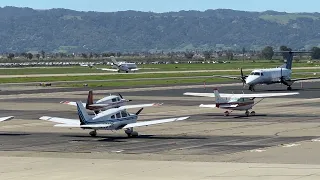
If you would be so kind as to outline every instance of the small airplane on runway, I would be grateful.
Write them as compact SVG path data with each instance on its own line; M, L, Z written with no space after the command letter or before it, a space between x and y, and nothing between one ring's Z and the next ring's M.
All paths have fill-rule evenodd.
M214 75L214 77L218 77L225 78L240 80L243 84L243 86L248 85L249 85L249 90L254 91L255 91L255 86L259 84L265 84L267 85L279 83L283 84L287 86L287 90L291 91L293 87L291 87L294 82L306 80L316 79L320 79L320 77L301 78L293 79L291 77L292 72L292 68L293 54L296 53L307 53L309 52L297 51L282 51L278 53L287 53L287 62L281 66L277 68L265 69L257 69L252 71L250 75L247 76L243 74L242 68L241 71L240 69L241 75L240 77L228 76L224 76Z
M60 123L54 126L58 127L75 128L90 129L94 130L89 133L94 138L97 134L97 130L117 130L124 129L126 134L130 137L137 137L138 133L132 129L135 127L148 126L152 125L172 122L185 120L190 117L182 117L165 119L155 120L149 121L137 122L138 116L144 108L141 108L137 113L133 114L128 113L124 107L114 108L108 110L101 113L94 117L89 116L84 107L82 102L77 102L77 108L79 119L70 119L44 116L39 119L53 122Z
M207 97L215 97L216 103L217 104L212 104L206 105L202 104L198 107L209 108L216 108L227 109L224 113L225 116L229 116L231 112L234 110L239 111L245 111L245 115L247 116L251 115L253 116L255 115L255 111L249 112L253 107L254 106L260 102L265 98L284 96L295 95L300 94L298 93L273 93L251 94L220 94L216 88L213 93L197 93L187 92L183 94L186 95L190 96ZM255 103L253 100L257 98L262 98L261 100ZM228 110L232 110L231 111L230 113Z
M6 121L10 120L14 118L14 116L9 116L7 117L0 117L0 122Z
M128 73L131 72L135 72L139 70L139 69L135 63L119 62L116 61L115 57L111 57L111 59L113 63L112 67L115 69L104 68L100 68L94 67L97 69L105 71L120 72L118 73L122 72L120 71Z
M158 103L144 104L130 105L126 105L127 102L131 102L133 100L128 100L124 99L122 95L120 93L119 96L113 95L107 96L95 102L93 100L93 92L91 89L88 94L87 103L83 103L83 106L87 108L85 109L91 110L95 112L95 114L99 114L102 111L108 110L109 109L122 107L126 109L140 108L147 107L161 106L163 104ZM77 103L75 102L66 101L62 101L59 103L75 106L77 106Z

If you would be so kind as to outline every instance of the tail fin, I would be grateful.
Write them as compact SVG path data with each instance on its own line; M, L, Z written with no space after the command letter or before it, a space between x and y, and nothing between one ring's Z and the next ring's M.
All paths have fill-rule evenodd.
M87 102L86 105L86 109L89 109L89 106L93 104L93 92L91 89L88 94Z
M290 51L287 56L286 68L289 69L293 68L292 67L293 55L293 53L294 52Z
M111 57L111 59L114 65L120 66L119 65L119 63L117 62L115 57Z
M77 102L77 109L80 122L81 125L87 124L88 122L92 120L92 119L88 114L81 101L79 102Z
M217 89L214 89L215 99L215 100L217 104L222 103L224 102L220 95L220 94Z

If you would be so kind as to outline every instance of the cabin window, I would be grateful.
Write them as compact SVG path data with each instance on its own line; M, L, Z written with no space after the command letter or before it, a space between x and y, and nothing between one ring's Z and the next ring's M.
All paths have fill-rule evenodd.
M261 72L261 76L264 76L263 72L262 74Z
M116 102L116 98L114 98L113 97L112 102Z
M121 114L119 113L117 113L116 116L117 118L121 118Z
M256 75L260 76L260 72L254 72L253 76L254 75Z
M122 117L127 117L127 113L124 111L122 111L121 114Z
M120 101L120 99L121 98L117 97L117 101Z
M115 119L115 115L113 115L112 114L111 119Z

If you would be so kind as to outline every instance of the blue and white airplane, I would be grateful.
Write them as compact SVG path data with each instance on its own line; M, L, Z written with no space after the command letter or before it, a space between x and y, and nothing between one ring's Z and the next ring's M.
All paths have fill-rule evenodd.
M39 119L58 123L55 127L76 128L89 129L93 130L89 134L94 137L97 135L97 130L119 130L123 129L128 136L129 137L137 137L138 133L132 129L135 127L148 126L152 125L172 122L185 120L190 117L183 117L164 119L148 121L137 122L138 116L144 108L141 108L137 113L133 114L128 113L125 108L122 107L109 109L95 116L89 116L82 102L77 102L77 107L79 119L70 119L64 118L44 116Z
M307 52L290 51L286 52L284 51L280 53L288 53L287 60L287 62L281 66L277 68L265 69L258 69L254 70L247 76L244 75L242 69L241 70L241 75L240 77L228 76L220 76L214 75L215 77L219 77L232 79L241 80L243 84L243 85L247 85L249 86L249 90L253 91L255 90L255 86L259 84L265 84L267 85L280 83L285 85L287 86L287 90L291 91L293 87L291 87L293 83L298 81L316 79L320 79L320 77L301 78L293 79L291 78L292 70L293 53L309 53Z

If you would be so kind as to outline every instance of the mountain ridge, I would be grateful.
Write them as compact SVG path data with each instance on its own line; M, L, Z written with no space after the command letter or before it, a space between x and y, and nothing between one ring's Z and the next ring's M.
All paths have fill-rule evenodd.
M202 50L213 49L217 50L222 49L259 49L268 45L275 47L286 45L294 49L305 49L320 45L320 13L291 13L271 11L258 12L244 11L238 11L230 9L223 9L200 11L186 11L159 13L135 11L102 12L86 11L78 11L60 8L47 10L36 10L31 8L3 7L0 11L0 45L0 52L24 52L28 51L67 52L98 52L117 51L121 52L144 51L180 51L197 49Z

